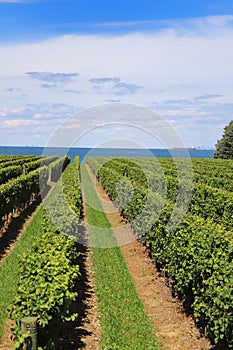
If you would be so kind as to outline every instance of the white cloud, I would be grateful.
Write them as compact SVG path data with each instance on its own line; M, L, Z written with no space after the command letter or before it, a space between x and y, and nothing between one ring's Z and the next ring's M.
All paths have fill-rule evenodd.
M136 84L132 84L121 82L119 82L113 86L113 91L115 95L119 95L132 94L136 93L139 89L144 88L141 86Z
M112 83L119 83L121 79L118 77L105 77L101 78L92 78L88 80L92 83L91 84L101 85L99 84Z
M39 119L43 118L43 115L40 113L36 113L32 116L34 117L32 118Z
M86 36L77 36L73 35L56 38L35 44L8 46L0 46L0 57L4 64L0 68L0 75L22 75L28 71L47 71L51 70L60 72L68 70L72 72L78 71L87 78L103 76L114 76L116 72L123 80L135 83L159 88L180 83L197 85L204 84L208 86L219 84L225 87L230 84L232 86L233 71L232 67L233 55L232 41L233 37L233 31L229 28L222 32L220 36L212 37L212 33L207 33L204 37L184 35L182 36L176 35L176 32L159 34L132 34L116 37ZM11 59L17 56L17 66Z
M135 94L138 90L142 88L143 87L137 84L122 82L120 77L105 77L103 78L93 78L89 79L89 81L92 85L93 86L93 90L98 94L102 94L109 95L107 94L116 95L122 95Z
M77 73L71 73L55 72L57 73L51 72L39 72L33 71L35 72L28 72L26 73L30 78L45 82L40 85L44 88L57 87L59 87L58 86L66 84L72 81L75 77L79 76L79 74Z
M38 123L34 121L30 120L22 119L8 119L3 122L3 126L6 127L10 128L13 127L28 127L28 126L32 127L34 125L38 125Z
M208 137L212 145L220 135L216 125L223 125L230 121L230 105L233 101L233 16L224 16L181 21L170 21L160 30L114 36L88 35L67 35L35 43L0 46L0 55L1 59L0 74L1 105L0 114L1 118L8 115L4 108L16 108L16 112L24 118L50 121L50 128L57 125L55 121L63 119L83 108L115 100L119 94L122 102L150 106L175 122L185 134L190 125L199 125L201 119L195 119L195 116L202 117L210 127ZM206 143L198 139L204 136L197 136L197 143ZM56 102L63 103L63 107L57 107ZM29 104L33 105L31 112L27 110ZM216 122L215 117L222 118L222 122ZM25 108L23 115L17 108ZM15 115L10 113L12 120L16 120ZM68 76L79 72L79 76ZM207 118L209 115L213 116L212 121ZM17 57L17 65L15 62L14 57ZM43 116L36 118L35 114Z

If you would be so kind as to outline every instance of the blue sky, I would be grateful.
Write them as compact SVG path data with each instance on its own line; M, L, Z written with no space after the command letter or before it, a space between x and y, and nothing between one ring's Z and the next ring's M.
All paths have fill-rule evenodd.
M22 0L2 0L0 3L0 30L1 40L6 42L10 40L14 41L31 40L64 34L77 33L99 33L103 34L128 32L130 30L153 30L154 28L163 27L165 23L151 23L154 21L159 21L211 16L219 16L233 14L233 4L231 0L221 0L209 1L191 0L187 1L181 0L147 0L143 1L123 0L114 1L100 0L102 1L92 0L30 0L26 1ZM121 23L121 25L115 26L116 23Z
M111 103L137 104L160 114L178 132L185 146L213 146L221 135L223 128L232 119L233 99L233 2L229 0L200 1L148 0L141 1L53 0L49 1L43 0L38 1L0 0L0 137L2 145L20 145L31 144L46 145L59 126L74 114L96 105ZM106 133L98 138L92 137L82 141L84 146L95 146ZM150 147L159 146L145 137L141 142ZM131 115L128 120L131 124L138 123ZM129 132L126 126L124 136L129 139ZM102 122L96 117L96 125ZM83 131L89 127L88 121Z

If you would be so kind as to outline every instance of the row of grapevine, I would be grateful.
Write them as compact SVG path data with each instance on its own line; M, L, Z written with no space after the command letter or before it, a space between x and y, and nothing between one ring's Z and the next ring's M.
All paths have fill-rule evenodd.
M11 157L3 156L3 158L1 158L0 163L1 169L4 165L4 167L16 165L22 165L28 162L30 162L36 160L41 159L41 156L17 156Z
M70 207L79 218L82 216L82 201L80 185L80 177L79 173L80 165L80 158L76 157L65 173L63 175L62 179L62 183L63 191L67 199L68 203Z
M75 227L72 222L73 218L68 215L68 206L72 207L77 217L76 223L80 220L79 215L81 215L81 195L79 179L79 158L76 158L74 162L67 167L62 176L62 179L55 186L52 192L44 203L43 234L41 238L34 242L31 252L24 255L20 260L20 282L15 300L10 309L10 315L12 320L14 320L16 325L14 329L15 343L15 349L21 349L25 339L25 335L21 333L20 323L23 317L30 315L37 318L38 326L39 343L38 345L40 349L57 349L57 343L64 323L76 319L78 315L71 311L72 302L77 299L77 293L74 288L80 273L76 261L79 254L77 250L76 241L79 231L80 225ZM54 215L63 222L64 227L74 228L77 231L72 234L63 234L58 226L59 222L54 223ZM68 200L69 203L64 202L63 191Z
M20 165L16 166L12 165L14 166L1 167L0 172L0 185L5 183L9 181L9 180L17 177L23 174L22 170L22 166Z
M169 163L166 159L166 168L164 168L165 176L159 168L157 173L153 169L153 159L147 169L148 160L143 161L143 168L137 164L138 162L132 164L132 161L122 159L118 159L117 161L112 160L104 164L102 168L99 169L98 176L105 187L106 176L112 180L106 180L111 182L111 189L116 192L114 195L109 188L111 199L115 202L115 196L117 193L116 184L119 180L119 176L122 179L129 179L133 183L137 182L135 193L135 197L137 196L137 192L143 192L143 197L147 197L148 188L154 192L159 193L164 199L165 197L173 202L177 202L178 206L182 207L182 202L189 201L191 192L192 190L192 196L189 207L189 211L205 218L211 218L218 223L224 225L227 229L231 229L233 222L233 195L230 191L220 188L209 186L200 181L192 183L190 182L189 175L184 172L179 177L176 177L177 171L172 174L170 170ZM135 210L135 201L131 201L131 207L126 209L131 212ZM134 216L138 215L138 210L135 214L131 213L130 215L129 222ZM115 178L109 174L113 171L117 171L118 175L115 174ZM127 218L125 210L123 215Z
M5 164L3 163L11 162L15 160L24 159L28 158L28 156L22 155L6 155L0 154L0 164L1 166ZM31 156L33 157L38 158L37 156Z
M49 178L53 176L53 177L58 176L58 169L62 171L69 161L69 157L64 157L57 159L48 166L44 166L28 173L28 174L19 176L15 178L10 180L4 184L0 185L0 216L2 224L6 220L7 216L17 210L25 207L29 203L32 196L36 196L42 191L46 188Z
M10 180L10 179L15 178L21 175L25 175L34 170L38 169L38 168L43 166L47 166L52 163L60 157L54 156L50 156L52 157L48 157L40 158L36 160L32 159L32 161L28 162L24 162L23 164L17 165L11 165L6 167L6 166L0 168L0 185L5 183Z
M232 172L223 172L225 173L221 176L219 172L218 177L216 176L211 176L211 174L207 175L199 175L199 174L195 176L195 182L200 183L213 187L220 189L226 190L232 192L233 192L233 189Z
M231 189L233 188L232 177L232 173L223 171L221 173L221 168L226 168L216 166L218 173L214 170L211 174L210 168L208 171L209 175L201 175L201 173L205 174L205 170L201 171L201 164L204 169L209 167L205 165L205 160L198 160L198 168L196 163L196 159L193 159L194 181L192 192L192 197L189 209L192 213L202 216L204 219L211 218L218 223L224 225L227 229L231 229L233 224L233 195ZM175 201L177 200L177 196L182 190L179 183L179 178L176 177L177 171L173 171L173 176L170 170L173 166L170 166L169 161L165 161L164 171L166 175L167 189L167 196L170 200ZM223 161L218 160L217 165L222 165ZM181 182L183 187L185 183L185 180ZM232 163L228 161L229 168ZM212 164L214 165L215 160L212 160ZM211 161L206 160L208 164ZM153 165L153 160L150 164ZM186 176L185 171L184 174Z
M231 160L213 159L192 159L192 165L194 174L194 181L197 183L201 183L209 185L213 187L219 188L232 191L232 171L233 169ZM176 164L170 160L163 159L162 158L161 163L165 174L169 174L175 177L177 173ZM152 170L154 165L154 164L153 160L150 165ZM183 164L185 171L185 161ZM145 166L149 166L148 162Z
M39 159L28 163L28 162L23 164L23 173L27 174L28 173L38 168L39 167L48 166L52 163L59 159L59 157L57 156L51 156L47 157L43 157Z
M82 215L82 203L80 186L79 177L79 157L76 157L73 163L68 166L61 179L56 185L56 196L50 196L45 204L46 209L51 219L64 234L77 237L80 231L80 227L81 223L80 219Z
M223 225L228 229L231 230L233 226L233 193L230 192L223 189L219 189L214 187L203 185L198 185L200 186L195 186L193 191L191 203L190 210L193 214L201 215L204 219L211 218L216 222Z
M45 167L31 172L26 175L22 175L18 177L7 182L7 183L0 186L0 216L1 218L6 215L8 215L14 211L14 210L23 208L27 204L31 197L34 192L35 195L40 192L39 176L43 177L45 183L47 183L48 178L49 174L49 169Z
M194 186L188 214L184 215L182 202L177 204L178 199L177 195L181 191L185 194L179 198L184 200L189 190L190 182L180 184L175 175L177 171L172 160L161 160L164 174L163 179L159 168L157 175L156 163L151 160L140 159L140 165L126 159L117 159L106 162L101 159L98 165L98 159L87 158L88 165L94 169L99 180L108 192L110 197L121 210L123 216L130 222L135 233L149 249L158 267L163 269L174 283L175 288L184 299L186 306L192 308L195 317L200 326L206 327L210 336L215 344L224 343L229 349L233 349L233 336L232 332L233 316L233 295L232 290L233 282L232 267L233 249L232 228L233 196L229 191L208 186L199 181ZM147 181L141 181L145 172ZM203 159L201 163L203 167L205 163Z
M193 159L191 164L187 169L187 164L188 164L186 159L178 159L174 160L168 159L161 159L157 160L157 167L156 172L158 172L158 167L161 166L161 170L166 176L169 175L173 177L178 177L177 164L179 168L179 173L186 173L193 168L194 175L194 181L197 183L201 182L210 186L232 191L233 187L232 182L232 174L231 161L227 160L213 159ZM155 160L151 158L152 159L143 159L142 166L148 171L154 171L155 165ZM134 160L139 166L140 164L137 159Z

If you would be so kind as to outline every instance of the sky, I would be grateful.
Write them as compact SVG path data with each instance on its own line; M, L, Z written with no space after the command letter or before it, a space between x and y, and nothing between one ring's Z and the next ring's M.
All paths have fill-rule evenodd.
M67 146L74 145L85 147L95 147L107 141L122 139L139 144L143 147L156 147L163 148L179 146L213 148L217 140L222 137L223 129L233 118L233 0L188 0L145 0L141 1L121 0L116 1L96 0L0 0L0 145L18 146L31 145L47 146L56 133L61 137L63 130L73 129L72 137L66 139Z

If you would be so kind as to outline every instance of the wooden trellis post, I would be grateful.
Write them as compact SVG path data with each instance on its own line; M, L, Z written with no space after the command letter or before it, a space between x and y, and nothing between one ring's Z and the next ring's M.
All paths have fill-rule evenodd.
M36 350L37 348L37 318L35 317L26 317L21 320L21 328L22 334L27 334L29 335L25 342L23 346L23 350Z

